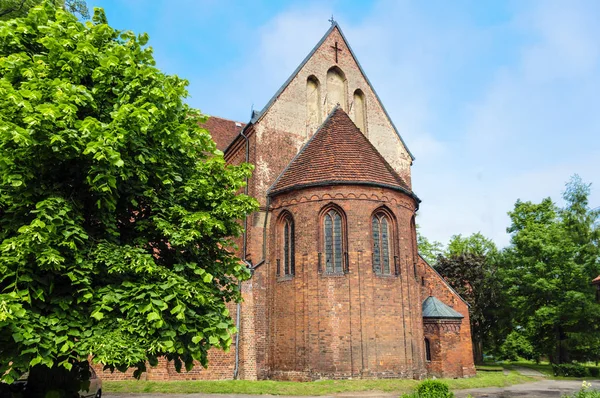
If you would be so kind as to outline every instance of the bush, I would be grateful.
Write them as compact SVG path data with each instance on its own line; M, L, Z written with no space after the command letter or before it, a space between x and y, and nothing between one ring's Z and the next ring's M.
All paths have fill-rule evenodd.
M590 370L583 365L574 363L568 364L553 364L552 367L554 376L577 377L585 377L591 375Z
M422 382L417 386L416 391L412 394L405 394L400 398L454 398L454 394L450 391L448 385L440 381L428 379Z
M589 367L588 370L591 377L600 377L600 368L598 367Z

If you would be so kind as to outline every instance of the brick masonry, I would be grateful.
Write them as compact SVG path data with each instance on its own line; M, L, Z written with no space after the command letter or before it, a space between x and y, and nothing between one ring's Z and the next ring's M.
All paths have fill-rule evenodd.
M256 168L248 184L248 193L259 200L260 210L246 219L245 254L240 249L238 255L259 266L251 279L242 285L242 294L238 377L244 379L313 380L323 378L421 378L431 375L449 377L467 377L475 374L470 335L468 306L418 254L414 219L418 204L410 191L412 158L350 50L338 26L334 24L306 61L259 116L244 127L243 136L234 122L213 119L219 126L211 131L220 148L226 148L225 159L229 164L252 163ZM269 196L269 189L319 127L334 106L332 97L360 128L384 161L405 184L400 188L343 183L286 190ZM325 206L336 206L344 216L345 233L346 273L329 276L319 268L319 252L323 256L321 212ZM176 373L173 364L163 359L141 377L147 380L204 380L233 379L236 345L228 352L210 350L208 370L197 365L191 372ZM371 218L375 210L385 208L392 219L392 251L396 259L398 274L383 276L374 273L372 263ZM277 275L277 260L282 258L280 217L285 210L293 217L295 228L295 276ZM461 321L435 320L423 322L422 303L431 294L465 316ZM104 379L127 379L133 377L130 371L126 373L99 372ZM430 340L432 360L426 361L425 338ZM232 317L236 317L236 304L229 304ZM240 238L237 243L244 248L244 240ZM369 166L357 164L353 162L352 167Z

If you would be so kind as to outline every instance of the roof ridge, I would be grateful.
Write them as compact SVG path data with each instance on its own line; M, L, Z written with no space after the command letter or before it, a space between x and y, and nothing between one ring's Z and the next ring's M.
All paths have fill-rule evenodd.
M208 118L217 118L223 120L232 122L236 123L240 123L244 125L247 123L235 120L222 117L214 115L205 114L205 116L208 116Z

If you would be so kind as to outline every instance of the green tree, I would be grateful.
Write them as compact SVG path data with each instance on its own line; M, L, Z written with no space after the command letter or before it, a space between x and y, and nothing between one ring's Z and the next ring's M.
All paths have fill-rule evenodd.
M427 263L431 265L435 265L437 261L437 257L443 253L443 246L440 242L436 241L431 241L426 237L420 233L420 229L418 223L416 226L418 249L419 253Z
M3 0L0 4L0 20L6 20L26 16L29 10L35 6L41 4L44 0ZM66 10L74 14L78 14L85 19L89 19L89 12L85 0L52 0L57 7L62 7Z
M447 256L439 256L436 269L447 281L470 305L469 311L474 360L478 363L483 363L484 348L488 351L498 346L498 334L504 318L503 309L505 308L501 282L497 270L495 258L490 255L481 254L469 252L468 245L463 245L464 252L456 251ZM470 237L463 239L458 236L454 237L451 245L458 240L465 241L471 240L479 242L482 238L490 243L493 250L490 252L496 252L495 245L490 241L484 238L479 234L475 234ZM455 244L453 248L460 246Z
M509 213L512 223L508 230L511 235L511 244L506 253L507 280L506 285L514 316L514 326L524 332L538 355L546 355L554 364L579 359L590 359L590 356L597 355L600 341L600 304L596 303L591 280L600 273L600 231L596 221L600 213L590 210L588 203L590 185L584 184L576 175L569 182L563 195L567 206L560 208L548 197L538 204L517 200L514 210Z
M499 253L498 248L492 240L483 236L479 231L467 237L462 237L462 235L453 235L451 238L447 248L443 254L448 257L459 255L468 254L485 257L490 260L495 259Z
M75 16L49 2L32 9L26 17L0 22L0 380L8 383L30 368L30 376L46 380L45 388L56 388L56 372L75 368L74 364L91 356L113 369L137 368L137 375L161 356L174 361L176 369L192 367L195 360L207 365L207 351L212 347L227 349L236 331L225 302L241 300L238 282L249 277L249 272L234 255L233 238L242 233L238 220L256 209L256 201L239 193L251 171L251 165L227 166L207 131L198 126L207 119L184 103L187 81L156 70L147 35L111 29L102 10L96 8L92 22L80 23Z

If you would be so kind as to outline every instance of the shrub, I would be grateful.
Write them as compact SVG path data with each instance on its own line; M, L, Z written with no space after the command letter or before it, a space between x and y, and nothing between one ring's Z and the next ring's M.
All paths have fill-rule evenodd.
M589 369L582 365L574 363L568 364L553 364L552 367L554 376L577 377L585 377L591 375Z
M600 377L600 368L598 367L589 367L588 370L591 377Z
M412 394L405 394L400 398L454 398L454 394L450 391L448 385L440 381L434 380L429 379L422 382L417 386L416 391Z

